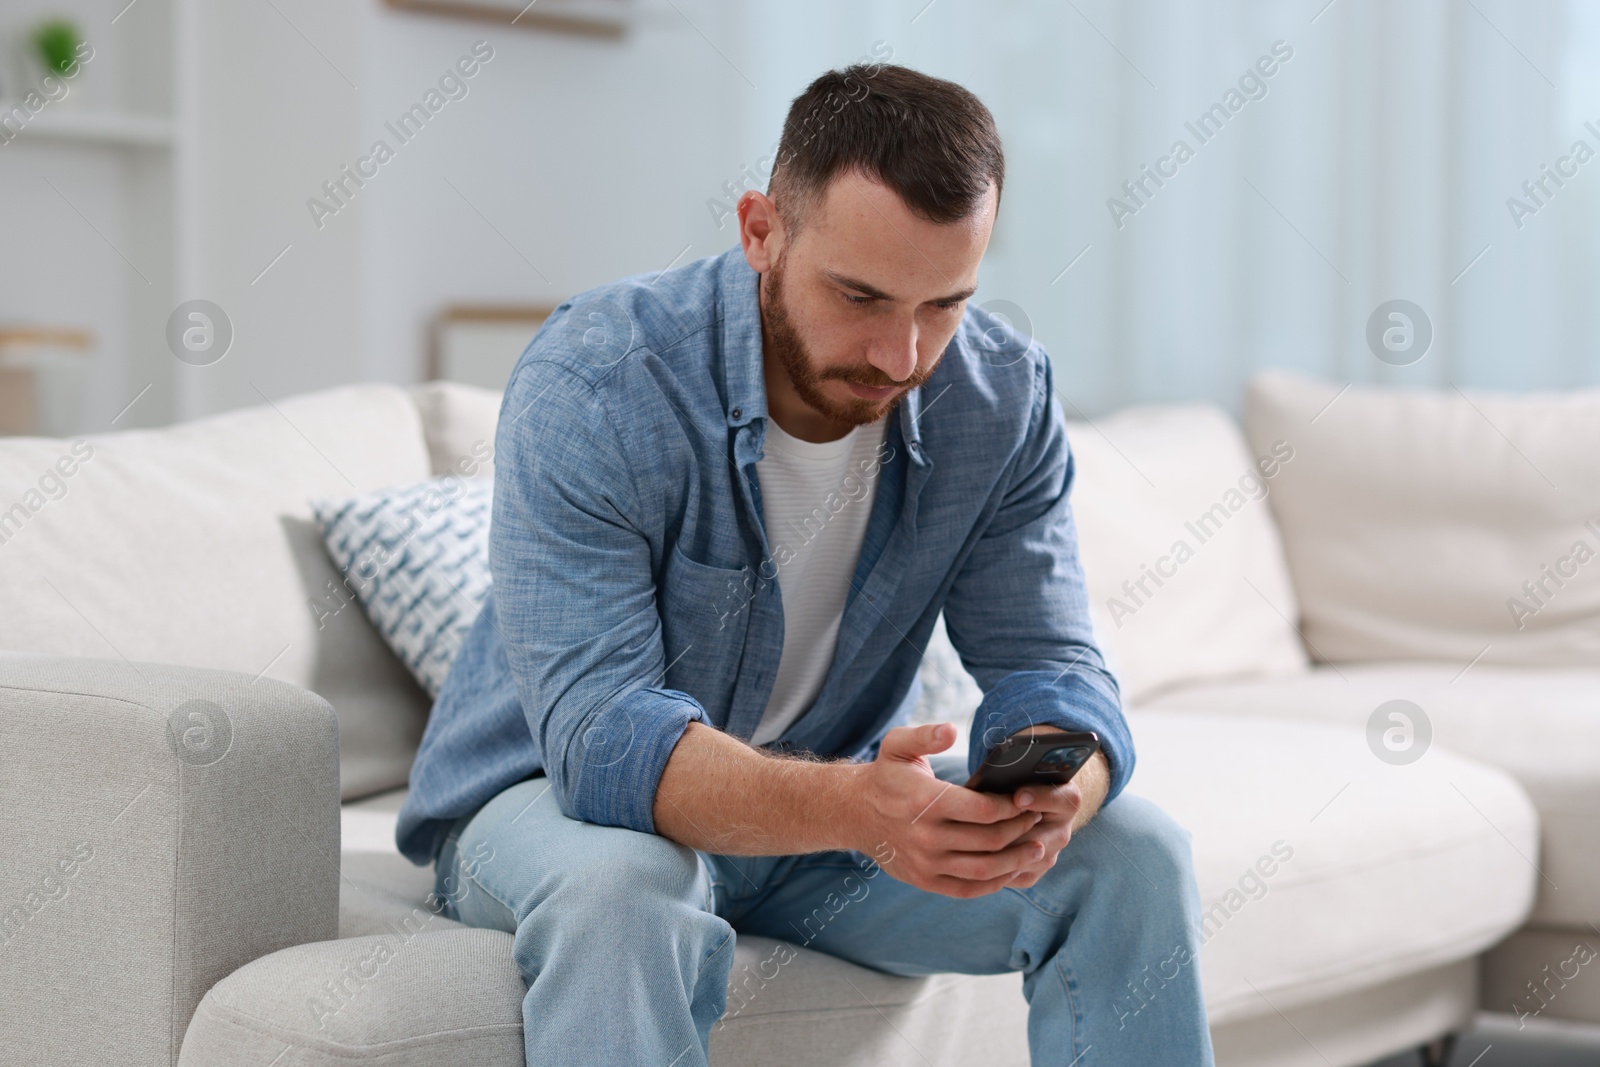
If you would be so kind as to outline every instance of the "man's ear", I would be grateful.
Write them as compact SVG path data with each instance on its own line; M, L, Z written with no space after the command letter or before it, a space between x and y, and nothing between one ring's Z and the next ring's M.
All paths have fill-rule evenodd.
M741 242L746 259L751 268L759 273L766 273L777 260L782 250L784 235L782 223L772 200L757 190L747 190L737 203Z

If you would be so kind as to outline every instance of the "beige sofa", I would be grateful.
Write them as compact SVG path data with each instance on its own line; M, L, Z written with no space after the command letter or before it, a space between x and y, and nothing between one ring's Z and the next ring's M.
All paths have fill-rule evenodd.
M1596 499L1595 396L1503 401L1348 391L1319 413L1339 386L1271 376L1252 388L1244 435L1220 410L1191 406L1137 408L1069 428L1078 463L1077 518L1101 632L1124 688L1141 759L1131 789L1158 801L1191 829L1206 920L1201 966L1220 1065L1357 1065L1465 1026L1482 998L1499 1010L1600 911L1593 801L1600 782L1597 562L1542 607L1527 641L1494 631L1505 597L1576 534L1563 524ZM391 829L429 702L349 598L321 547L307 502L444 474L493 440L497 394L438 383L345 386L165 429L0 443L0 693L0 1003L0 1046L39 1064L520 1064L522 987L505 933L462 928L425 907L432 876L395 853ZM807 950L773 979L759 967L773 944L741 938L727 1016L712 1035L715 1065L1027 1064L1019 976L894 979ZM1365 726L1377 704L1399 696L1425 707L1434 741L1420 760L1400 766L1374 755ZM976 696L940 632L925 661L922 718L962 714ZM1600 1019L1592 981L1550 999L1545 1016ZM1241 480L1286 442L1263 499ZM1565 488L1552 496L1529 482L1525 458ZM1162 563L1185 535L1195 551Z

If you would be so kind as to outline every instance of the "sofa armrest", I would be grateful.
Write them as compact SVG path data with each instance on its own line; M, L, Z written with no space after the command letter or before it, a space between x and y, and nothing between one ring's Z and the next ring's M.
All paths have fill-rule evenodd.
M255 958L298 944L337 937L340 845L337 721L329 704L317 695L280 681L224 671L112 660L0 654L0 1004L0 1044L21 1063L173 1065L196 1004L215 983Z

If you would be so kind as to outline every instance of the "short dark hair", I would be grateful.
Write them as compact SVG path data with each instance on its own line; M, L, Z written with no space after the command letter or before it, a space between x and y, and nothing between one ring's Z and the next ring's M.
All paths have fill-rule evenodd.
M898 65L857 64L822 74L793 101L784 126L768 191L787 227L796 232L836 176L853 170L872 176L893 190L915 215L939 224L967 218L977 209L991 181L998 196L1003 185L1004 156L992 114L976 96L958 84Z

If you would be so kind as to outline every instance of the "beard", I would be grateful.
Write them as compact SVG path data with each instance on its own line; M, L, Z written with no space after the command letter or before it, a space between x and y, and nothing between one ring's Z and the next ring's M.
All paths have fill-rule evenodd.
M783 296L783 256L761 278L764 299L761 307L764 329L764 343L787 375L801 399L810 407L833 421L853 427L874 423L892 412L910 389L921 385L933 372L933 366L925 373L915 373L904 382L895 382L870 364L859 367L820 370L789 314ZM845 401L834 400L822 390L823 383L838 380L876 388L896 387L901 390L886 400L872 400L857 396Z

